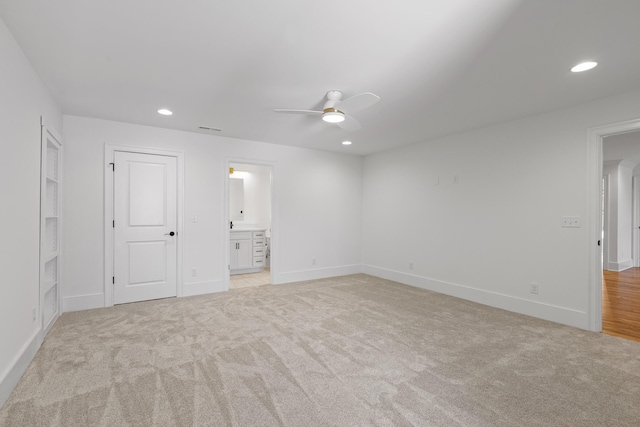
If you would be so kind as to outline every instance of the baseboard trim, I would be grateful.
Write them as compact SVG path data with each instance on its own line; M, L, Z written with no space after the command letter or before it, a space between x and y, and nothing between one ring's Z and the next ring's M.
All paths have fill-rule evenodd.
M620 262L609 262L607 266L607 270L618 272L620 272L633 267L633 263L634 264L632 259L628 259Z
M321 268L309 270L303 270L280 273L273 276L273 284L282 284L303 281L314 280L332 277L336 277L354 274L362 273L362 267L361 263L356 265L350 265L335 267Z
M586 312L529 300L452 283L377 267L364 264L363 273L423 289L429 290L505 310L543 319L566 325L588 330L588 317Z
M226 291L227 287L224 280L219 280L215 281L209 281L186 283L183 286L183 291L181 296L185 297Z
M23 347L17 356L9 369L5 372L0 381L0 409L3 406L16 386L36 354L42 342L41 331L37 330L32 336L28 342Z
M65 312L78 311L90 309L101 308L105 307L105 295L102 293L95 294L91 294L72 296L68 296L63 298L62 305L62 311Z

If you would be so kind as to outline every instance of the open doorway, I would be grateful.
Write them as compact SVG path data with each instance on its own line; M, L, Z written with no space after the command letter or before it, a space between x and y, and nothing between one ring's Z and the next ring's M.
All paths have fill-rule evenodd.
M272 283L271 274L272 247L271 242L272 218L272 165L237 162L229 162L229 189L228 193L229 219L229 289L236 289L267 285Z
M640 175L640 130L619 134L604 136L602 140L603 178L603 244L602 318L602 332L619 337L640 341L640 292L639 243L640 190L638 186Z

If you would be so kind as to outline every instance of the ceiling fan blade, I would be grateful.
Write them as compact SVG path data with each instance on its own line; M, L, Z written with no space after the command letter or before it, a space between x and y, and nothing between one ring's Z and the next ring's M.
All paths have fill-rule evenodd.
M275 109L272 111L280 113L299 114L305 114L322 115L324 111L307 110L287 109Z
M355 131L360 129L361 127L360 123L355 119L351 116L345 115L345 119L343 122L337 123L338 126L343 129L347 131Z
M372 93L366 92L348 98L338 103L335 107L341 111L350 113L367 108L378 102L381 98Z

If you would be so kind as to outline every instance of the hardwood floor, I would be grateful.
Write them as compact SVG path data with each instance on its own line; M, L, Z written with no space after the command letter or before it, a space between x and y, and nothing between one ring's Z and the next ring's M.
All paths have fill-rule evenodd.
M640 341L640 268L632 268L620 272L604 271L603 288L602 324L604 333L636 341Z

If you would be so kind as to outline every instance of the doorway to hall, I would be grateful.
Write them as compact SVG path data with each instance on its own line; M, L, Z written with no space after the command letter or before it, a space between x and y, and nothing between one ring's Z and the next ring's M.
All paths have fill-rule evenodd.
M640 131L636 131L603 137L603 196L602 200L603 212L603 251L602 266L603 270L602 291L602 331L607 334L633 340L640 341Z
M602 331L607 334L636 341L640 341L640 268L635 267L619 272L604 270L603 275L602 320Z
M229 189L228 193L229 219L229 290L267 285L272 283L271 270L273 254L271 242L272 220L272 177L273 171L271 165L247 163L241 162L229 162Z

